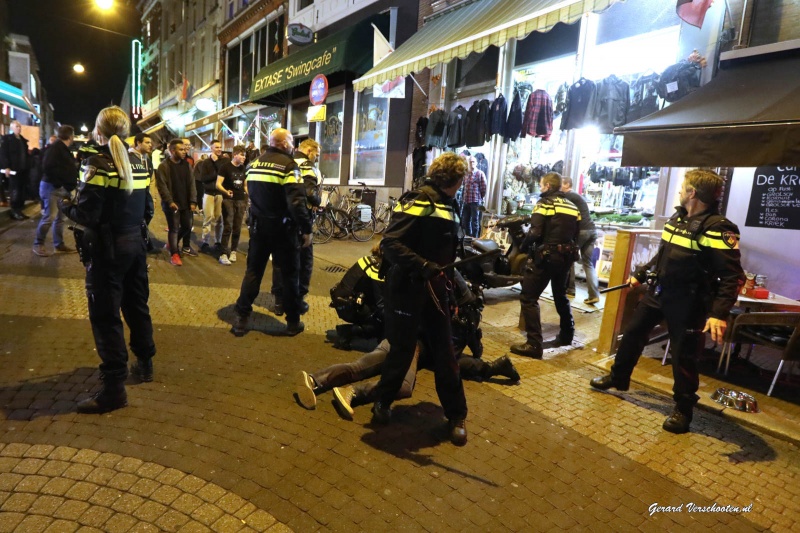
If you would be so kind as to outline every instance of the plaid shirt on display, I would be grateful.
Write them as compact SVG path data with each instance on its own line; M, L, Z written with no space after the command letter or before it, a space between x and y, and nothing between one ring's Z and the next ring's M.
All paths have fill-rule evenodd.
M463 190L462 201L465 203L482 203L482 199L486 196L487 181L483 172L476 169L472 173L468 173L463 182Z

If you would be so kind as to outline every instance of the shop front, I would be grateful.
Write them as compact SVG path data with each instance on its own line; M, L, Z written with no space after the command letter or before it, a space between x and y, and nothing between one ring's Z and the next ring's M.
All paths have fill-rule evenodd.
M378 0L367 7L317 32L318 41L304 46L294 45L289 56L261 69L254 78L250 92L251 101L285 109L284 126L295 136L295 146L304 138L314 139L321 144L319 167L326 184L348 185L363 182L379 189L379 198L400 192L405 176L405 150L407 146L410 117L410 102L375 97L370 93L354 93L352 81L373 66L373 47L377 30L390 42L401 42L410 36L416 26L418 7L413 1L399 6L389 0Z

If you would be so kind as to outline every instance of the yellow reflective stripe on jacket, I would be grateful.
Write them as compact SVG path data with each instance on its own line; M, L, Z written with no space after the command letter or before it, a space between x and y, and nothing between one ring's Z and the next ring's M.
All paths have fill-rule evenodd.
M369 278L378 281L384 281L379 275L379 270L375 264L371 261L369 256L365 256L358 260L358 264L365 273Z
M738 241L740 237L738 234L734 234L737 242L734 246L726 244L724 240L721 232L707 232L698 238L699 245L707 248L722 249L729 250L734 248L738 248Z
M280 185L299 183L298 178L299 173L292 172L289 174L276 170L261 168L252 168L248 171L246 181L273 183Z
M700 249L698 242L692 239L690 234L688 232L684 235L677 233L677 228L666 223L662 232L662 240L686 248L699 251Z
M434 203L432 205L430 201L415 200L410 206L399 203L395 206L394 211L414 216L430 216L444 219L450 221L454 221L458 218L451 207L445 204Z
M95 175L88 181L85 183L101 187L121 188L122 182L117 172L107 172L101 169L98 169ZM135 190L148 188L150 184L150 179L149 175L145 175L143 178L138 176L134 172L133 179L133 189Z

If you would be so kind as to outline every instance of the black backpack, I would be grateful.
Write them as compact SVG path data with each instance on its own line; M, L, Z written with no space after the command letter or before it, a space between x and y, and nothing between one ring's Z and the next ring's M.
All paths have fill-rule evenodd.
M698 88L700 85L700 78L701 68L698 64L685 60L679 62L666 68L660 76L656 86L657 95L666 101L671 103L676 101Z

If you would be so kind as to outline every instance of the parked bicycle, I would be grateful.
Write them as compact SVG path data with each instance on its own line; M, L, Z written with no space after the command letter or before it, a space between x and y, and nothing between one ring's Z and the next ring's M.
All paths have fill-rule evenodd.
M375 217L371 212L367 215L368 205L366 208L355 206L348 211L328 205L318 209L312 228L312 241L316 244L322 244L328 242L331 238L342 239L352 235L355 240L364 242L370 240L375 234L376 221Z
M391 219L392 214L397 203L397 198L390 196L388 202L381 202L377 208L375 213L376 225L376 233L382 234L388 226Z

